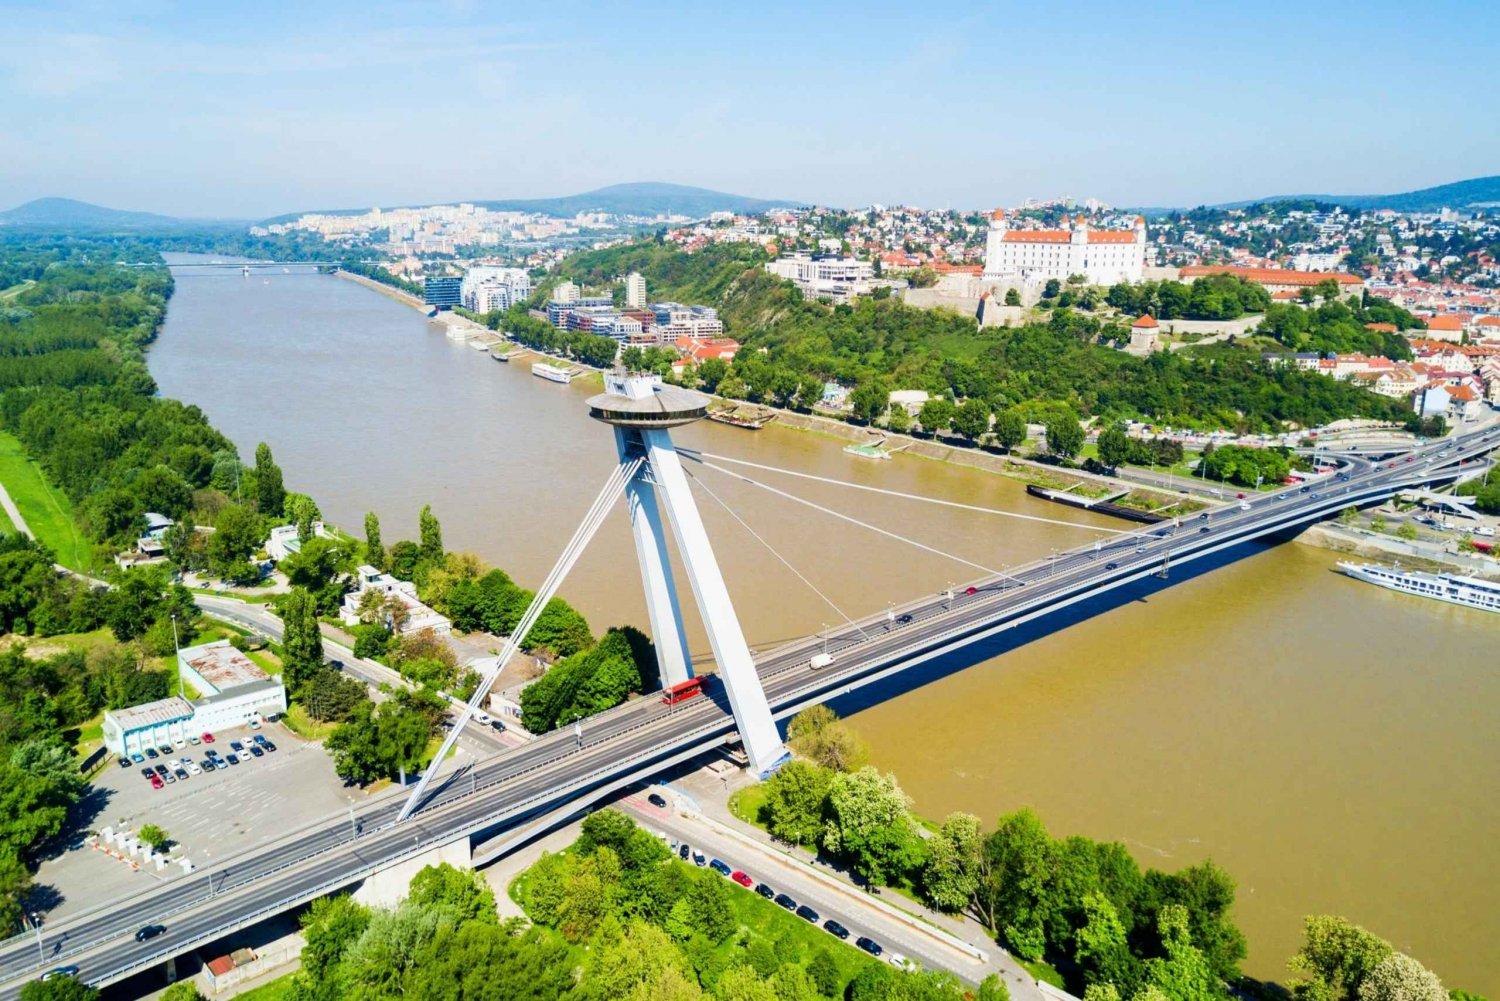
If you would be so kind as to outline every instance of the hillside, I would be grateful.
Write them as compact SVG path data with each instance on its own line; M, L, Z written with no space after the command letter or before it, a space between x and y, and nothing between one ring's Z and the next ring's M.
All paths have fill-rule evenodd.
M1388 195L1342 195L1322 194L1286 195L1225 204L1219 207L1230 208L1275 201L1300 200L1312 200L1366 210L1388 209L1403 212L1434 211L1445 207L1458 209L1470 206L1500 205L1500 175L1465 180L1428 188Z
M64 229L133 229L175 227L181 225L183 221L172 217L151 213L115 209L67 198L49 197L34 200L0 213L0 226Z

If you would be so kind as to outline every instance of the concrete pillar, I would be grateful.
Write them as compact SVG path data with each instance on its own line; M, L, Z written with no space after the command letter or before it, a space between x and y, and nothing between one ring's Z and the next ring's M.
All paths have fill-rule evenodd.
M752 771L763 777L775 771L789 756L781 741L745 639L693 497L667 429L650 429L639 432L648 449L649 464L664 501L679 551L693 591L736 722Z
M692 674L682 617L655 490L651 480L650 465L641 467L626 486L626 500L643 582L652 636L663 686L668 687L687 680ZM645 449L638 431L617 426L614 430L621 462L627 461L637 449Z
M378 907L394 907L406 898L412 878L424 868L445 863L460 869L472 869L472 853L469 838L465 836L447 844L435 846L419 855L397 863L368 877L353 894L354 899L365 906Z

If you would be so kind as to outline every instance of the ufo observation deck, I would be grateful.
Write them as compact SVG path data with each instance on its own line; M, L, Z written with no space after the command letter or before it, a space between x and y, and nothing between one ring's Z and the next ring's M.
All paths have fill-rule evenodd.
M589 417L619 427L650 429L670 428L688 424L706 417L709 399L700 393L661 383L653 377L630 376L622 377L610 375L605 377L607 392L588 398Z

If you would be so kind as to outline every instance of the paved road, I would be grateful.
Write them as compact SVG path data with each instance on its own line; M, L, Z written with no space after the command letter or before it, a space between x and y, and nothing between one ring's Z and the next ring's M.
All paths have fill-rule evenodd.
M392 822L400 804L392 796L359 813L360 835L354 837L346 814L289 836L283 844L259 848L220 862L210 873L99 906L46 930L47 948L66 934L55 962L76 962L91 983L112 982L178 952L352 883L367 874L457 837L507 828L566 803L580 809L598 797L727 741L734 728L721 688L711 685L708 696L669 707L652 698L637 700L586 721L581 744L571 731L553 733L485 760L441 783L416 815L398 826ZM1347 479L1254 499L1243 509L1236 503L1176 526L1160 525L1018 568L1007 576L985 579L953 595L930 596L895 609L911 620L891 626L881 614L829 638L836 662L815 672L807 660L823 643L814 636L771 652L756 663L774 712L784 716L1054 611L1184 562L1337 513L1347 505L1381 500L1400 488L1455 475L1458 462L1500 447L1500 431L1424 447L1410 457L1377 464L1351 459ZM37 969L35 943L17 939L0 946L0 975L6 996ZM165 923L167 934L136 944L132 932L149 921ZM211 881L215 899L205 899Z
M0 506L5 512L13 526L23 535L35 538L31 530L4 486L0 483Z

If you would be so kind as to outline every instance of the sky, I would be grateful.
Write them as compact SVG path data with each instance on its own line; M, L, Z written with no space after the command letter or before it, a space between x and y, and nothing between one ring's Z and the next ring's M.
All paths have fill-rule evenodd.
M1488 79L1500 36L1500 5L1487 0L1256 3L1075 0L942 3L665 3L301 2L297 3L0 2L0 209L48 195L181 216L255 219L291 211L563 195L628 181L667 181L774 199L855 207L878 203L975 209L1067 194L1127 206L1192 205L1278 194L1395 192L1500 172L1500 93Z

